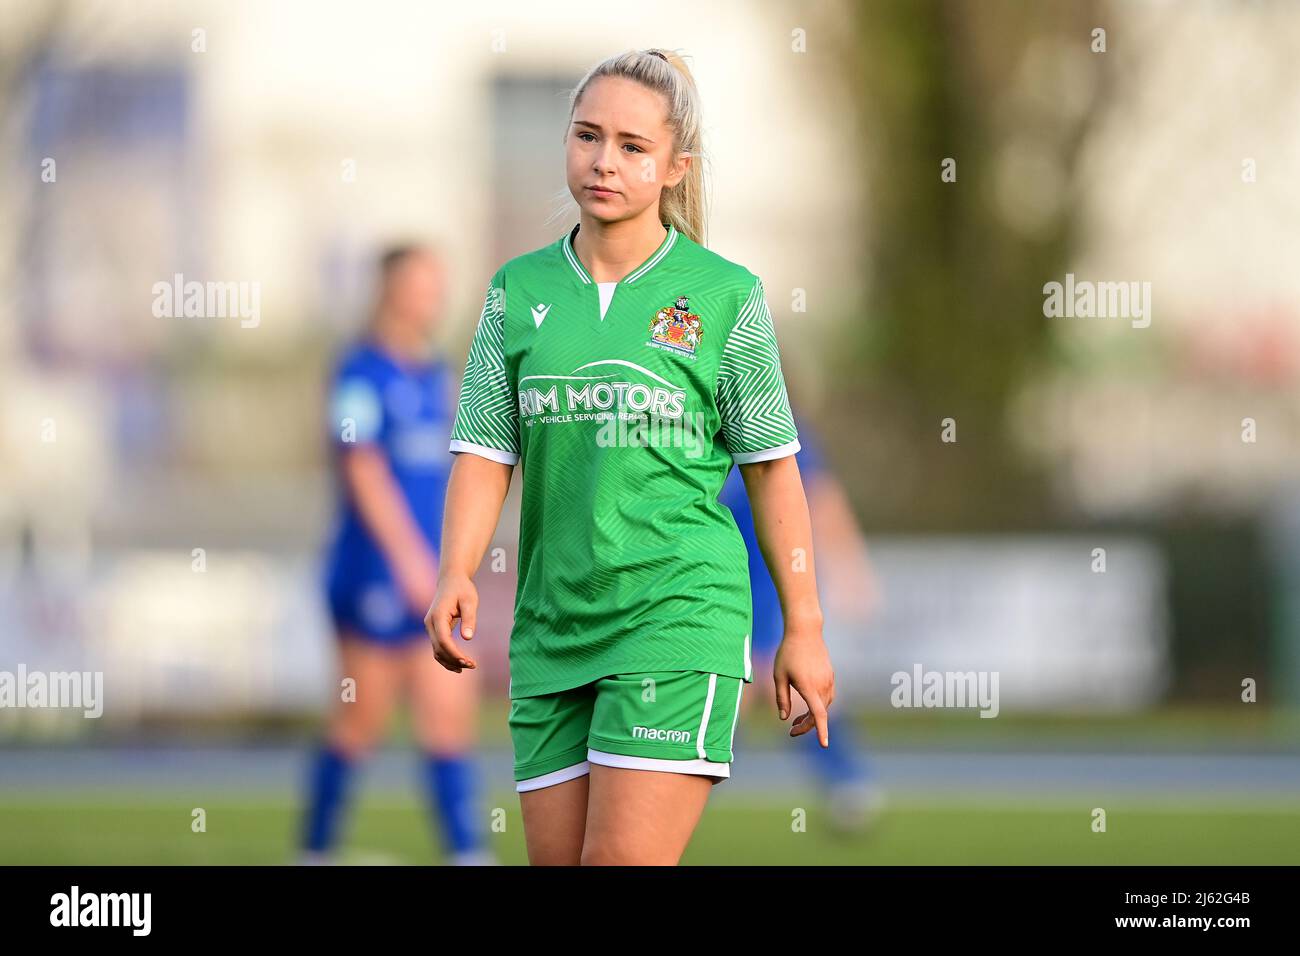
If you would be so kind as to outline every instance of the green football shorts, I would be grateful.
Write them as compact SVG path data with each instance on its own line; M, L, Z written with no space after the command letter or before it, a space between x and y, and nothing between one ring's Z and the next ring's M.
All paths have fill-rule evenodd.
M614 767L711 776L715 783L728 777L743 680L700 671L668 671L612 675L566 691L511 700L509 723L514 749L516 790L523 792L551 786L590 773L590 763Z

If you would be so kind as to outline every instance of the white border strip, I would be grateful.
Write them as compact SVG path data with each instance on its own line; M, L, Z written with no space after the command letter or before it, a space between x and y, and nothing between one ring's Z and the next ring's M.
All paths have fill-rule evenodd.
M677 240L678 232L670 222L667 226L667 234L657 252L648 260L630 274L619 281L629 283L634 282L645 274L666 256ZM582 265L571 243L573 229L565 235L562 245L563 252L566 258L585 284L592 284L593 280Z
M634 282L646 273L664 257L676 242L677 232L672 224L668 224L668 234L658 252L649 260L630 275L624 278L624 282Z
M697 754L700 759L707 759L705 747L705 741L714 698L716 689L717 673L710 673L706 699L704 705L701 723L697 736Z
M576 256L576 252L572 249L571 242L572 230L564 237L563 248L564 253L571 265L579 275L584 284L591 284L592 280Z
M521 793L535 790L559 784L589 774L590 770L588 761L583 762L538 776L516 782L516 791Z
M733 462L738 465L754 463L786 457L796 453L802 448L797 438L783 445L767 449L751 452L733 453Z
M675 760L614 754L588 749L588 763L618 768L680 773L728 778L730 774L730 764L700 759Z
M736 730L738 723L738 717L741 705L741 698L745 684L744 679L738 679L737 699L730 739L729 748L734 753L734 741Z
M518 463L519 454L479 445L454 439L450 441L449 450L452 454L467 453L472 453L496 462L512 466Z

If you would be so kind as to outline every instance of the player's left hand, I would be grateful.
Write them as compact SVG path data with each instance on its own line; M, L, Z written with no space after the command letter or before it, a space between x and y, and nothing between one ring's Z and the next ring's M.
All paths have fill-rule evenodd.
M829 737L827 711L834 698L834 673L819 627L787 628L773 663L773 676L780 719L785 721L791 711L789 690L793 686L806 703L808 710L796 719L790 731L790 736L801 736L816 727L821 747L829 748Z

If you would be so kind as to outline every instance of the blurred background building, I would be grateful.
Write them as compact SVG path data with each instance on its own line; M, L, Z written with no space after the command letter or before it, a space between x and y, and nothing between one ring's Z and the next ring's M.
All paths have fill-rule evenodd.
M103 670L107 707L101 722L60 711L0 712L0 738L23 741L175 729L183 719L218 726L313 720L332 681L331 647L315 574L330 515L322 397L326 363L366 317L377 250L395 238L436 241L454 276L437 347L461 368L487 279L502 261L554 240L574 222L561 210L567 90L600 58L627 47L667 46L687 52L704 100L713 203L708 245L764 278L796 404L817 425L866 535L883 602L866 629L827 624L846 702L873 722L890 720L890 675L913 669L1000 672L1003 716L1129 715L1137 722L1190 708L1257 741L1293 740L1300 682L1300 274L1298 270L1300 9L1285 3L660 3L594 17L575 4L101 3L0 4L0 668ZM1076 280L1151 284L1150 322L1045 315L1045 284ZM476 650L502 690L515 568L516 487L497 533L509 571L478 575L486 612ZM177 277L257 288L259 316L158 317L153 286ZM1259 703L1242 704L1242 680L1258 682Z
M111 673L122 716L220 705L299 709L318 696L329 647L312 586L312 565L329 520L320 384L330 355L366 318L377 250L396 237L438 242L454 278L440 345L454 366L462 366L487 277L504 260L550 242L572 223L559 218L568 89L603 55L665 30L651 21L578 35L571 21L529 4L505 4L493 12L399 4L326 12L311 4L113 5L74 3L5 10L4 189L4 390L6 394L4 530L14 591L0 657L47 661L52 628ZM852 179L821 189L813 172L851 149L853 125L832 121L852 106L848 89L831 96L834 62L825 56L789 61L787 36L742 3L691 12L691 35L729 38L700 50L693 63L710 112L714 247L757 270L775 289L814 284L823 290L815 316L824 325L857 294L860 232L847 199ZM188 280L257 284L260 318L156 318L154 283ZM830 7L816 21L826 39L845 14ZM507 616L486 651L503 663ZM511 540L517 517L508 514L500 533ZM203 549L206 571L193 571L195 548ZM514 577L494 583L508 599ZM810 173L790 181L792 162Z

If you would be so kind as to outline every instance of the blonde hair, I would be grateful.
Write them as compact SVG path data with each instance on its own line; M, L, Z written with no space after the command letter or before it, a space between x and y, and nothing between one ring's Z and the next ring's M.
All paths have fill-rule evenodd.
M658 217L700 245L704 244L708 212L702 140L702 120L698 94L691 72L677 52L651 49L629 51L609 57L590 69L570 94L569 123L564 134L567 139L578 102L591 82L600 77L619 77L629 79L662 96L666 103L666 123L673 136L672 157L684 152L693 157L689 169L675 186L662 190ZM565 209L572 209L574 204L570 202Z

